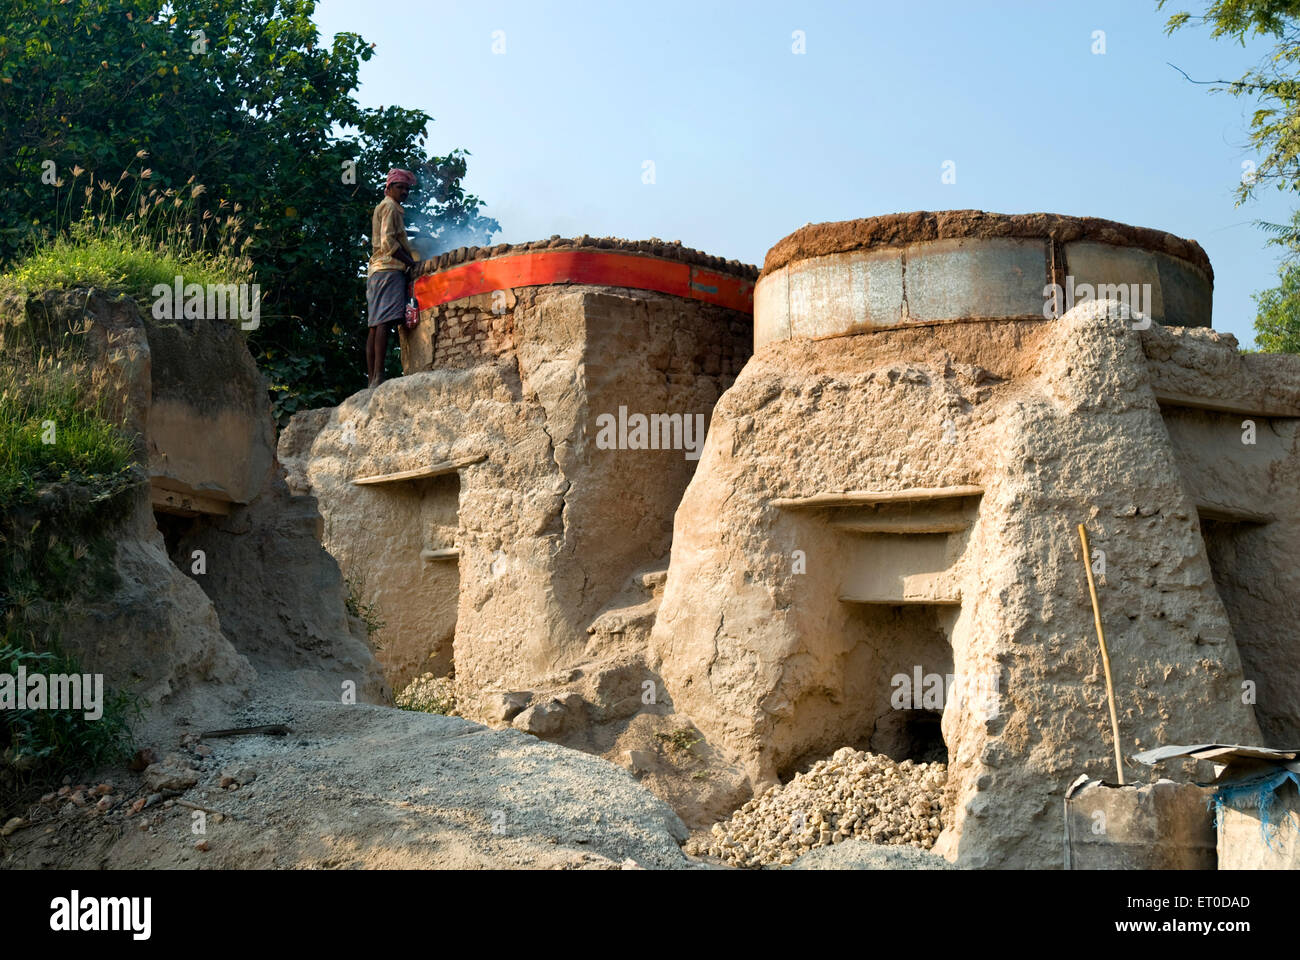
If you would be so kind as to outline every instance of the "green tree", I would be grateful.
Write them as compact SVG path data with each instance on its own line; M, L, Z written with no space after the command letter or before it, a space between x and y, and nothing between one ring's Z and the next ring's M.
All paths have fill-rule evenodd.
M1300 295L1300 271L1292 264L1285 264L1279 272L1280 284L1276 287L1257 293L1254 298L1257 304L1256 341L1262 351L1276 353L1300 353Z
M1191 23L1198 22L1211 25L1211 37L1229 37L1243 46L1249 38L1272 37L1276 42L1271 54L1262 62L1235 81L1216 81L1213 90L1257 98L1260 102L1251 119L1250 143L1262 157L1255 170L1242 178L1236 192L1239 203L1250 199L1261 184L1271 184L1284 191L1300 192L1300 0L1212 0L1203 16L1194 16L1186 11L1173 14L1167 22L1166 32L1171 33ZM1169 0L1159 0L1158 9L1164 8Z
M480 213L482 201L462 190L466 153L430 156L425 148L430 115L401 107L363 109L355 100L360 65L375 56L374 46L353 33L341 33L323 45L311 17L316 4L307 0L0 0L0 200L8 221L0 231L0 261L9 262L77 217L75 191L68 210L55 209L56 183L77 165L111 183L141 149L148 151L154 182L163 187L184 185L192 177L208 189L195 208L196 221L225 198L254 226L251 253L263 298L261 327L250 335L250 345L271 382L277 415L336 401L364 385L364 276L370 212L382 195L383 175L390 166L407 166L425 174L415 199L427 233L457 232L486 241L500 227Z
M1248 38L1269 37L1276 41L1270 55L1236 81L1216 81L1213 90L1255 98L1259 103L1251 118L1249 140L1261 158L1255 169L1243 175L1236 191L1238 205L1254 197L1259 186L1269 183L1281 191L1300 192L1300 0L1212 0L1203 16L1181 11L1170 16L1166 26L1168 34L1195 22L1210 25L1212 38L1229 37L1244 46ZM1279 286L1257 294L1256 340L1260 348L1269 352L1300 352L1300 217L1298 210L1287 224L1259 223L1270 234L1269 243L1287 250L1279 267ZM1159 0L1157 9L1163 9L1169 0Z

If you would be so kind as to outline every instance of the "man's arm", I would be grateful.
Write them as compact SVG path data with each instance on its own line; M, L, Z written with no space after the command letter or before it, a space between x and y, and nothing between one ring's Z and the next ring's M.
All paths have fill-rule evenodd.
M398 260L404 263L409 271L413 270L416 266L416 262L412 257L405 247L397 246L393 251L393 256Z
M405 217L404 212L399 205L395 213L398 245L394 252L395 257L406 265L409 279L413 279L413 272L417 261L413 250L410 246L405 227Z
M406 266L409 275L416 265L416 260L410 247L406 234L403 215L400 207L391 210L385 220L386 241L391 250L392 256Z

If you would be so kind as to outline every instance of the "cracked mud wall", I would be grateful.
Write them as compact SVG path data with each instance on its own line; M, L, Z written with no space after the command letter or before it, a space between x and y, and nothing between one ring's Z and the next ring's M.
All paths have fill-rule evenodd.
M1300 382L1294 358L1283 355L1240 354L1232 337L1168 330L1158 338L1147 338L1144 346L1185 487L1200 507L1202 530L1215 583L1224 602L1243 666L1265 745L1284 748L1300 741L1300 669L1296 665L1296 645L1285 626L1300 621L1300 571L1290 559L1300 538ZM1190 398L1212 392L1236 410L1207 410L1188 406Z
M859 734L861 719L844 720L861 708L845 701L843 663L854 647L851 624L857 618L838 598L850 543L813 514L771 508L770 499L831 491L930 487L968 482L971 466L942 441L944 423L965 409L975 412L1016 373L1025 340L1039 333L1034 323L991 327L956 326L939 330L917 330L816 342L787 341L762 348L717 406L704 457L676 515L672 564L652 643L674 701L712 737L719 736L746 757L759 789L797 756L828 738ZM799 706L815 700L830 706L807 717ZM797 574L793 552L803 551L806 569Z
M430 583L412 536L419 523L404 482L358 486L352 480L470 458L484 458L460 468L456 539L459 580L453 661L457 679L469 690L525 688L583 658L589 625L646 567L666 566L673 512L696 463L680 450L604 450L597 443L599 416L619 412L703 414L706 424L714 403L743 361L750 332L747 319L731 311L653 293L576 285L510 292L508 311L490 322L508 325L509 336L468 365L417 371L350 398L337 408L298 414L282 436L280 450L295 490L316 495L324 516L324 541L347 575L360 579L385 622L381 659L394 684L426 671L436 645L426 610L446 594ZM490 313L493 297L484 295L457 302L456 311Z
M264 383L240 334L228 324L195 319L156 321L130 299L94 290L68 290L25 300L10 298L0 307L0 342L44 328L40 335L58 337L75 329L93 366L105 375L111 401L119 402L129 432L135 435L142 480L128 516L114 531L116 588L75 608L64 632L65 643L87 670L104 673L108 687L139 694L144 711L142 737L181 716L202 724L223 716L259 688L272 684L297 696L339 698L342 679L355 681L359 700L379 698L383 686L368 648L350 629L337 567L319 544L319 517L310 498L291 498L274 455L274 429ZM170 553L153 508L159 490L193 492L225 513L185 520L187 535ZM190 559L193 549L203 550L206 569L197 573Z
M1241 700L1242 667L1201 537L1199 519L1153 390L1143 341L1166 342L1172 334L1158 329L1142 334L1083 307L1059 321L955 323L820 341L787 341L764 346L719 403L704 457L677 514L670 571L652 640L655 662L679 711L746 765L759 789L804 753L840 736L850 744L863 723L853 704L887 695L891 665L858 650L835 592L843 547L813 515L774 508L771 499L838 491L983 486L977 517L950 575L960 595L950 634L953 673L998 678L996 717L948 701L941 724L950 759L943 852L975 866L1058 866L1061 795L1074 775L1114 776L1105 694L1075 525L1087 521L1094 545L1108 553L1101 602L1113 662L1123 752L1168 742L1258 738L1254 710ZM862 693L863 669L875 671L876 697ZM793 573L791 553L806 551L807 573ZM887 637L884 623L862 628Z

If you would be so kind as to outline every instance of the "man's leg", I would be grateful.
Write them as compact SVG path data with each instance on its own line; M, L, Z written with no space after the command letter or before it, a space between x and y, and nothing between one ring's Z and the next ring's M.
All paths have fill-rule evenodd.
M373 370L370 381L372 386L377 386L383 382L388 336L388 327L387 323L382 323L370 329L374 339Z
M372 388L375 384L374 359L374 352L376 329L374 326L368 328L368 333L366 342L365 353L366 369L368 380L368 386Z

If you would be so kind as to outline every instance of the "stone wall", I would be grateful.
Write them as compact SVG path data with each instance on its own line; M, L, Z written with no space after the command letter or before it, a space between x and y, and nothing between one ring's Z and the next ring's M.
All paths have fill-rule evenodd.
M472 296L422 310L420 323L413 331L401 330L403 373L432 369L460 369L501 358L512 358L516 350L516 316L521 313L532 317L538 312L538 296L546 297L549 287L510 289ZM736 377L751 353L752 319L729 309L704 303L692 303L689 308L694 320L689 335L689 353L684 341L671 345L669 354L658 353L649 360L673 373ZM622 297L639 298L643 292L625 288L604 288ZM647 305L664 303L655 294L648 294ZM627 344L628 349L640 349L637 345ZM678 334L679 340L687 335L684 331Z
M704 373L735 375L751 351L752 285L758 269L657 240L639 241L584 237L570 240L554 237L547 241L482 248L462 248L421 264L414 287L421 305L421 322L414 330L401 329L403 373L438 368L464 368L494 357L510 357L516 347L516 312L534 312L538 295L569 285L624 289L631 294L668 295L697 312L693 363Z

